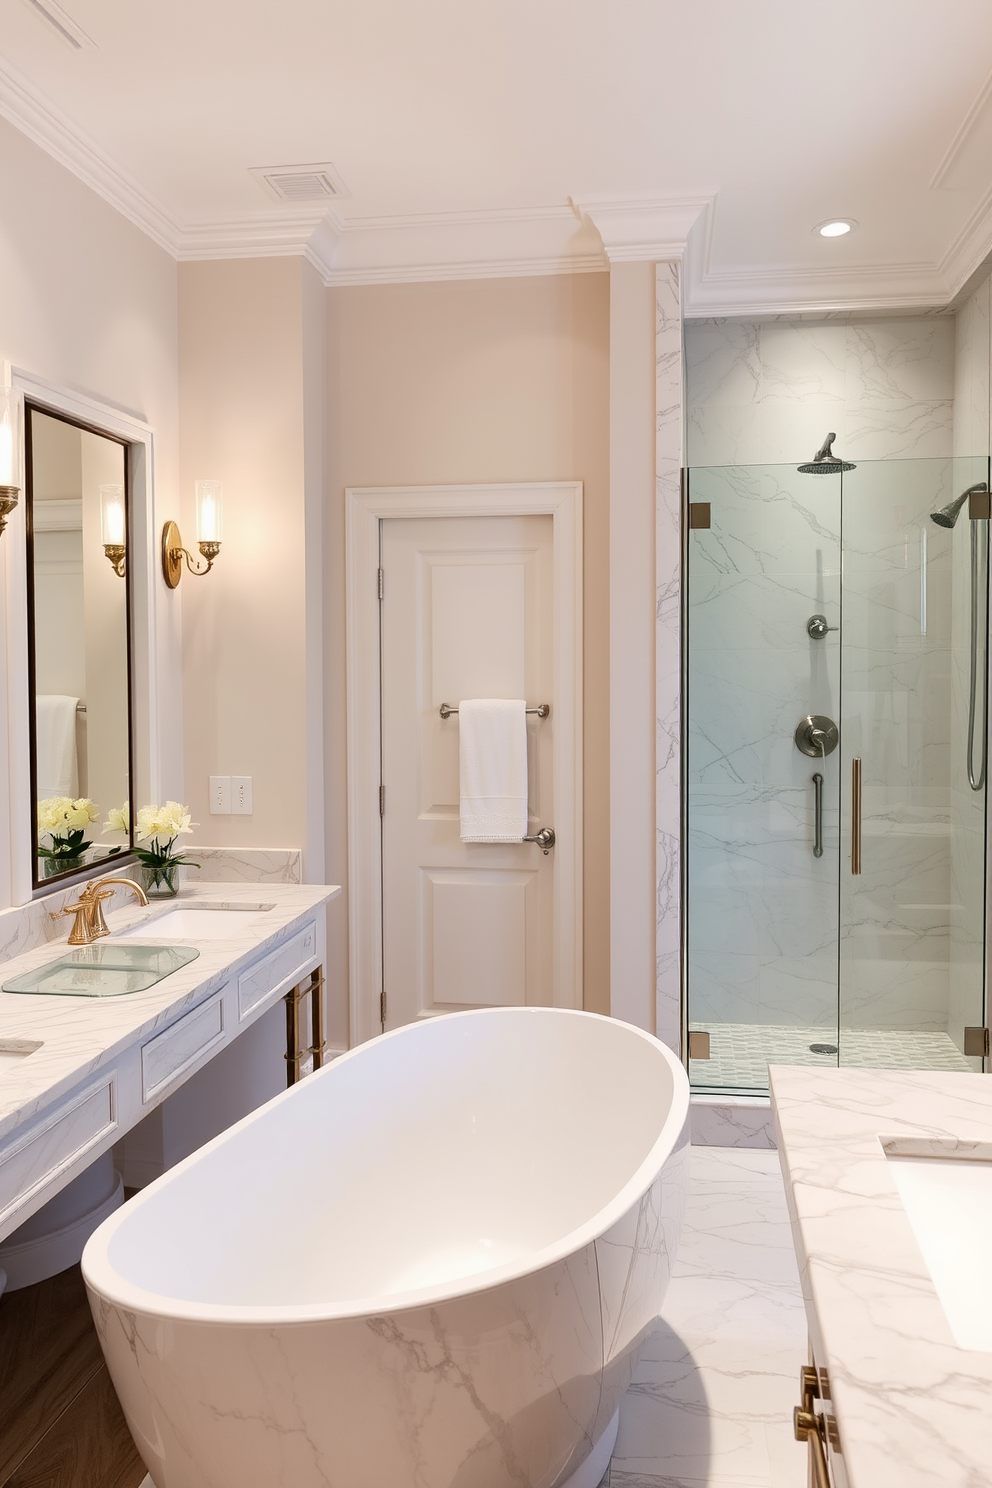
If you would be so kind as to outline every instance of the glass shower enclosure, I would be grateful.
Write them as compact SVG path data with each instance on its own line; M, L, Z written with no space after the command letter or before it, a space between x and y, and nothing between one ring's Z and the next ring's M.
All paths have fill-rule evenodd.
M963 492L989 481L988 459L982 458L859 461L853 469L813 475L782 465L693 468L687 473L689 510L685 621L685 966L690 1077L695 1089L735 1093L766 1092L768 1063L980 1071L983 1061L969 1051L985 1024L987 663L989 573L987 499L978 494L938 520Z

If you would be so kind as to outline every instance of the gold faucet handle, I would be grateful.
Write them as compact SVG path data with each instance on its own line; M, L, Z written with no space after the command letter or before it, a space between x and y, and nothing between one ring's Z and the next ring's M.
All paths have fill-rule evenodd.
M61 910L51 913L51 918L55 920L62 917L71 915L75 918L68 937L68 945L89 945L94 937L90 928L90 905L82 896L75 904L65 906Z

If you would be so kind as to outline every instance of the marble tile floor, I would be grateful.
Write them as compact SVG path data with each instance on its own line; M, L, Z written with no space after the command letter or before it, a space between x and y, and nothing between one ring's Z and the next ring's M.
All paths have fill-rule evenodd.
M806 1324L777 1152L694 1146L689 1167L689 1198L682 1240L661 1317L643 1349L631 1385L622 1403L617 1448L602 1488L805 1488L806 1452L792 1437L792 1408L797 1401L799 1370L806 1357Z
M711 1032L710 1060L689 1060L690 1079L694 1090L742 1090L768 1093L768 1063L801 1064L830 1069L839 1062L836 1054L812 1054L809 1046L815 1043L838 1044L837 1029L753 1024L718 1023L692 1020L691 1029ZM841 1029L839 1037L840 1061L844 1067L970 1071L975 1063L965 1058L947 1033L884 1029L880 1030Z

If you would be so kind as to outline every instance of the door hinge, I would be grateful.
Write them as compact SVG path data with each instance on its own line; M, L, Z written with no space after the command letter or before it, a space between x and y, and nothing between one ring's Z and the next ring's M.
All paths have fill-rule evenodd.
M386 1022L386 994L384 990L380 993L380 1021L383 1028L385 1030Z
M384 801L385 789L383 784L380 784L379 789L379 813L380 817L384 817Z
M988 1027L964 1027L963 1053L969 1057L988 1058L990 1054L990 1032Z
M384 570L380 567L377 571L377 587L378 597L380 601L384 598Z

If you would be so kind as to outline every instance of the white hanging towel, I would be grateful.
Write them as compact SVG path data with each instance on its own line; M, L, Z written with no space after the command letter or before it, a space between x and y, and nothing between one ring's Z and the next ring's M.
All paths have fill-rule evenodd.
M459 702L460 782L460 834L462 842L520 842L527 832L528 804L526 705L524 700L470 699Z
M37 791L39 801L54 796L67 796L75 799L77 795L76 713L78 698L69 696L41 694L36 697L36 757Z

